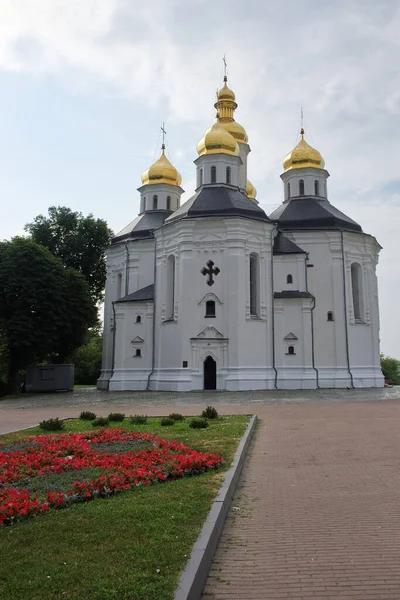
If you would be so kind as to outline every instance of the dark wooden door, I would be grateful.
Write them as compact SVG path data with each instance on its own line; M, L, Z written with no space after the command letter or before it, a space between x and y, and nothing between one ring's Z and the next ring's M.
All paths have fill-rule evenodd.
M211 356L207 356L204 362L204 390L216 390L216 362Z

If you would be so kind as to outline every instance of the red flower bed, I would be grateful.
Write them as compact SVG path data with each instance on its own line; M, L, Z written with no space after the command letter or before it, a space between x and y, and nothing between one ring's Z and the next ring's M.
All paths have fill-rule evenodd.
M151 434L129 432L124 429L104 429L91 433L48 435L40 435L9 445L0 443L0 525L12 523L14 519L44 512L51 508L65 507L71 503L109 496L123 490L128 490L138 486L199 473L216 467L222 463L222 458L218 455L198 452L176 441L167 441ZM61 482L59 489L37 493L30 491L30 487L46 481L46 477L61 477L71 471L76 471L76 480L67 484ZM80 481L79 471L93 469L99 476Z

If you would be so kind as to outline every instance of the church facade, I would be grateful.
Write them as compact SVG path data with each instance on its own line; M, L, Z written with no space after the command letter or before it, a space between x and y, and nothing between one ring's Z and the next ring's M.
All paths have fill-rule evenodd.
M380 368L378 295L376 269L380 247L375 238L363 232L361 226L330 204L327 191L328 174L321 154L306 142L302 128L300 143L284 158L282 179L284 191L284 202L269 216L258 206L255 189L247 178L248 137L244 129L233 117L237 104L225 77L216 101L217 119L197 145L196 173L197 189L189 200L180 206L181 177L165 155L164 143L160 157L142 176L139 216L115 236L107 254L107 279L105 299L103 363L97 388L111 390L248 390L380 387L384 382Z

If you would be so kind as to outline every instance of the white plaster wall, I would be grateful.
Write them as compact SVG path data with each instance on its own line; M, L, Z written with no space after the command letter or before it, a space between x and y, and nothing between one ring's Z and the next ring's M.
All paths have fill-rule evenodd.
M305 270L305 264L306 254L291 254L287 255L274 255L274 292L291 291L306 291ZM293 279L293 284L287 283L287 274L291 274Z
M233 156L225 154L215 154L211 155L204 155L195 160L196 168L196 188L200 188L200 170L203 170L203 185L212 183L211 178L211 170L212 166L216 166L216 183L226 183L226 170L228 166L231 168L231 181L230 185L239 186L239 170L242 164L242 159L238 156Z
M271 310L270 283L270 257L272 224L241 219L211 219L184 220L157 231L157 267L156 290L166 290L167 257L171 254L176 255L175 276L176 289L174 321L166 321L166 299L157 294L156 309L156 370L151 379L154 389L203 389L203 362L209 352L217 362L218 388L223 389L238 389L265 388L270 386L272 357L270 329L271 324L267 317ZM260 316L257 320L250 317L248 282L249 258L251 252L259 252L261 268L260 295ZM210 259L220 270L212 286L207 286L207 278L200 273ZM205 296L211 293L216 296L216 318L205 318ZM183 361L188 361L188 369L182 367Z
M137 189L140 193L140 214L149 210L167 210L176 211L180 206L180 198L183 191L182 187L165 184L148 184ZM153 198L156 194L157 198L157 209L154 209L154 202ZM167 201L168 195L171 199L169 210Z
M329 177L329 173L325 169L309 168L295 169L284 172L281 176L281 178L284 184L284 197L286 201L288 198L288 188L287 183L290 183L290 197L292 198L300 195L299 188L299 183L301 179L304 181L304 195L315 196L315 181L319 181L319 196L327 198L327 178Z

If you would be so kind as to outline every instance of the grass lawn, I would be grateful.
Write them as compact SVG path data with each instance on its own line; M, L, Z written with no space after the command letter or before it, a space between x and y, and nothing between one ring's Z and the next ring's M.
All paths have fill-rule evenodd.
M173 597L173 592L218 489L231 462L238 443L248 424L249 416L227 416L211 422L208 429L197 430L188 428L187 420L170 427L161 427L159 418L149 418L145 425L130 425L129 419L115 425L132 431L153 433L167 439L175 439L200 451L214 452L221 451L225 459L225 467L204 474L139 488L105 499L100 499L58 510L53 510L43 515L0 528L0 598L7 600L126 600L167 600ZM94 431L89 422L69 419L63 432ZM37 428L0 436L1 442L19 439L44 432Z
M80 384L76 385L74 385L74 389L83 389L92 388L96 388L96 385L90 384L86 385Z

